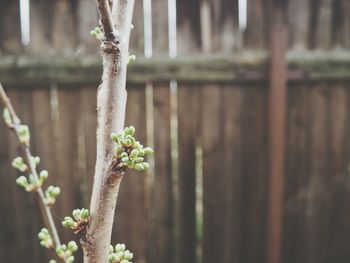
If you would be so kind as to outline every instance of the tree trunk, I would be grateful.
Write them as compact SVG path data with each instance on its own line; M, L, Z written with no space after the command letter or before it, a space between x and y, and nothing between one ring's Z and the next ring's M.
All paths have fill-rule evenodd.
M109 1L97 0L101 21L105 34L105 39L102 41L101 48L103 60L103 68L102 83L99 88L97 97L98 115L97 144L97 156L93 188L90 207L90 223L87 228L86 233L81 240L84 252L84 263L104 263L108 262L108 253L110 243L116 203L119 189L123 174L114 171L112 165L113 155L113 143L110 137L112 132L120 133L124 127L125 113L127 96L126 87L126 78L128 55L128 51L134 0L114 0L112 11L112 20L115 25L110 25L108 17L110 14L101 14L101 12L110 12Z

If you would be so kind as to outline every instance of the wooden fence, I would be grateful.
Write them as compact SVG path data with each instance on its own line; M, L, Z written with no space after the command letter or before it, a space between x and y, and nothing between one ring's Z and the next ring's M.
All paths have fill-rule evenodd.
M135 253L135 263L185 263L189 262L256 263L276 263L270 253L280 253L280 263L346 263L350 257L350 179L349 172L350 150L350 65L350 5L349 0L308 0L276 1L247 0L247 25L244 24L244 1L232 0L136 0L130 52L140 57L130 68L128 80L127 124L135 125L140 141L154 146L155 154L152 167L147 174L129 172L123 183L116 214L113 242L124 242ZM88 33L98 24L94 0L30 0L30 44L22 46L19 1L1 0L0 7L0 76L19 115L31 127L33 151L43 159L40 168L50 171L49 183L59 185L63 192L53 210L57 224L75 208L88 207L95 163L96 94L100 73L97 42ZM14 137L0 121L0 262L47 262L50 256L40 245L36 236L42 226L34 196L24 192L15 185L16 172L10 166L11 160L21 152ZM283 129L272 132L268 121L271 117L269 84L275 76L269 73L268 55L271 32L276 23L273 13L277 2L284 4L289 35L286 80L288 80L283 135L284 172L277 175L284 183L282 210L269 215L270 194L276 190L271 185L271 134L281 135ZM275 223L281 226L281 240L277 239L277 246L271 247L270 235ZM66 241L74 237L60 226L60 232ZM285 60L286 53L277 59ZM283 189L277 184L277 193Z

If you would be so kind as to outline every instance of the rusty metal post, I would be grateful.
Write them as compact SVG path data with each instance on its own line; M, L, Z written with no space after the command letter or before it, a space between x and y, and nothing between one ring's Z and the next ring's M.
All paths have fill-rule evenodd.
M287 42L287 28L285 23L278 23L271 24L270 39L270 73L269 102L268 114L269 120L268 132L269 140L269 182L268 203L267 250L267 263L280 263L283 210L283 184L284 170L285 148L284 144L285 140L285 118L286 104L287 64L286 60Z

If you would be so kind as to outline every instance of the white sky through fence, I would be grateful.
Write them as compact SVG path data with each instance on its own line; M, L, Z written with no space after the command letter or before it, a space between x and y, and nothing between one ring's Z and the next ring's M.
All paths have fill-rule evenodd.
M144 54L146 58L151 58L153 54L153 50L152 33L152 7L151 0L143 0L143 5L144 25Z
M247 1L249 0L239 0L238 4L238 8L239 14L238 13L239 21L239 28L242 32L243 31L246 29L247 25Z
M27 46L30 42L30 11L29 0L20 0L20 15L21 35L21 41L24 46Z

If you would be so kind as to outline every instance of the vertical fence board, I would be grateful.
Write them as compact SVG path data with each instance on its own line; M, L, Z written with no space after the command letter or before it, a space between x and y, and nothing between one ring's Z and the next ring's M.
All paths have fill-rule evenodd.
M244 94L242 110L244 112L242 118L242 145L244 145L242 152L242 189L244 189L242 196L243 204L240 212L242 217L241 234L241 250L242 256L241 261L248 262L264 262L265 254L266 215L267 175L267 95L265 86L256 86L246 87Z
M124 177L118 200L114 229L113 240L115 242L124 242L130 250L135 254L134 261L138 263L142 263L146 262L147 242L146 236L147 226L147 213L145 203L145 198L146 174L141 172L133 171L129 169ZM146 139L145 92L145 88L141 86L136 86L128 88L128 98L127 107L126 126L133 125L136 129L136 137L144 146L146 143Z
M154 86L154 110L155 152L155 182L154 191L155 233L155 243L153 247L155 247L156 257L153 262L172 262L174 258L173 251L173 233L172 229L173 225L173 214L172 191L171 157L170 132L170 90L168 86Z
M305 258L306 248L305 244L306 240L305 211L305 206L306 194L305 185L309 176L309 140L310 142L308 113L309 109L308 87L304 84L292 85L289 88L288 100L286 146L286 158L285 189L285 195L283 231L283 239L282 262L290 263L295 262L305 262Z
M329 135L329 126L326 124L329 119L329 94L323 84L310 90L310 110L309 114L310 122L310 176L307 185L306 218L307 249L306 262L311 263L321 262L325 260L325 255L327 251L326 240L326 227L329 223L330 197L330 188L326 187L329 185L329 164L327 161L329 158L329 146L327 138Z
M94 174L96 158L96 140L97 118L97 100L96 96L97 92L97 84L95 85L85 87L80 90L80 97L81 105L80 122L79 135L80 137L82 132L84 135L84 139L78 144L81 144L81 155L84 155L83 165L84 165L83 169L84 173L82 176L84 181L83 190L83 203L84 207L89 207L90 202L90 198L92 191L92 186Z
M332 4L333 0L321 0L313 3L317 6L313 8L314 12L313 16L314 26L311 32L315 32L312 46L317 48L330 48L332 41L332 10L333 6Z
M153 189L153 206L154 220L153 224L154 234L153 258L149 259L150 262L167 262L171 263L175 260L173 240L173 209L171 151L170 126L171 111L170 102L170 92L169 85L154 85L153 90L153 105L154 137L155 163L154 171L155 179ZM152 12L153 52L154 56L166 55L169 53L168 28L168 1L156 0L152 2Z
M54 137L52 121L52 114L50 100L50 89L46 86L40 87L31 90L32 106L33 104L32 122L30 128L31 131L33 131L32 137L34 154L40 157L41 160L37 170L40 171L46 169L49 173L49 177L47 181L44 186L45 190L47 186L51 185L58 186L57 182L59 181L57 171L57 157L56 152L54 147ZM46 254L46 260L49 260L47 251L39 247L39 243L35 243L36 247ZM58 217L54 214L54 218L59 227L60 221ZM33 233L33 237L36 237L37 233ZM41 227L45 227L42 224Z
M189 0L176 0L177 6L177 41L178 49L179 53L188 53L198 51L200 50L200 38L201 34L199 10L200 10L200 0L187 1Z
M197 167L196 150L199 146L201 125L200 118L201 114L200 109L200 87L196 85L191 85L184 83L179 83L177 90L177 117L178 125L177 129L178 137L178 209L177 246L178 262L182 263L189 262L199 262L201 258L195 258L202 256L196 250L202 248L202 230L203 218L201 212L197 206L202 206L202 200L196 200L196 189L202 192L202 187L197 180L197 175L196 171L202 167ZM197 0L191 1L182 0L177 2L177 51L180 56L186 54L193 52L200 52L201 42L200 5L201 1ZM197 210L200 213L196 214Z
M238 1L236 0L226 1L228 0L222 0L220 1L213 1L212 9L213 11L213 46L215 51L222 51L226 52L233 51L234 48L240 46L240 37L238 29Z
M247 2L247 28L244 34L244 39L243 43L245 48L256 48L261 49L266 48L267 43L268 31L267 18L270 14L268 12L269 10L265 1L259 0L251 0Z
M325 257L325 261L344 263L348 260L350 252L346 244L349 242L350 230L349 224L344 219L348 216L350 206L348 189L350 181L348 174L349 156L347 152L347 145L349 141L347 138L347 119L346 114L348 110L348 106L347 87L339 84L333 84L331 87L329 106L330 116L328 122L331 123L330 127L329 138L328 138L330 145L329 153L330 175L329 173L330 182L328 186L331 190L330 220L329 225L332 226L327 228L326 245L327 249Z
M55 137L55 148L58 154L57 157L57 173L59 178L58 183L61 188L61 192L65 193L58 198L57 203L53 208L54 211L62 217L69 215L71 215L73 209L80 207L80 203L82 199L81 190L77 185L80 185L81 181L78 171L78 148L77 131L79 111L76 110L80 108L79 89L70 89L67 87L57 87L57 97L58 103L56 111L57 115L54 121ZM74 237L71 231L62 231L62 236L65 240L74 239Z
M197 117L200 116L199 107L199 88L194 86L183 86L180 84L178 91L178 120L179 142L179 176L178 180L179 196L179 249L178 253L179 258L179 262L183 263L188 262L195 262L196 240L196 191L196 146L198 138L199 129L198 128L199 125ZM200 217L198 220L202 220Z
M97 53L99 44L98 40L91 36L89 32L98 26L98 14L96 4L94 1L77 0L76 15L77 16L76 21L77 25L76 25L78 45L78 52L89 53Z
M223 171L221 163L221 146L223 135L224 116L221 92L219 87L215 86L206 86L202 91L203 108L202 109L202 133L203 155L203 214L204 218L203 241L203 263L216 261L223 262L224 256L224 248L220 241L225 234L225 226L222 222L222 217L224 219L227 206L226 192L224 191L226 182L223 176Z
M143 14L143 1L135 1L134 11L132 20L133 28L130 35L130 54L142 55L143 53L144 43Z
M2 0L0 4L0 49L6 52L15 52L21 50L21 33L20 29L19 8L19 1Z
M241 233L240 227L241 223L241 216L240 216L242 204L242 169L241 164L242 140L242 132L241 128L242 120L243 91L240 87L226 86L222 92L224 93L224 97L223 101L224 107L225 120L223 125L224 133L222 140L223 169L224 171L222 175L225 182L225 189L221 190L226 192L227 204L226 210L221 218L225 227L225 231L222 240L222 244L224 251L224 257L223 262L237 263L242 262L240 255L241 243L240 245Z
M31 0L30 3L30 21L31 39L30 43L28 47L28 51L32 54L48 54L52 53L51 41L52 33L52 14L53 10L51 6L52 5L51 1L43 0Z
M307 49L309 41L310 10L311 6L310 4L310 0L294 0L288 2L288 11L289 33L289 37L290 47L293 49Z

